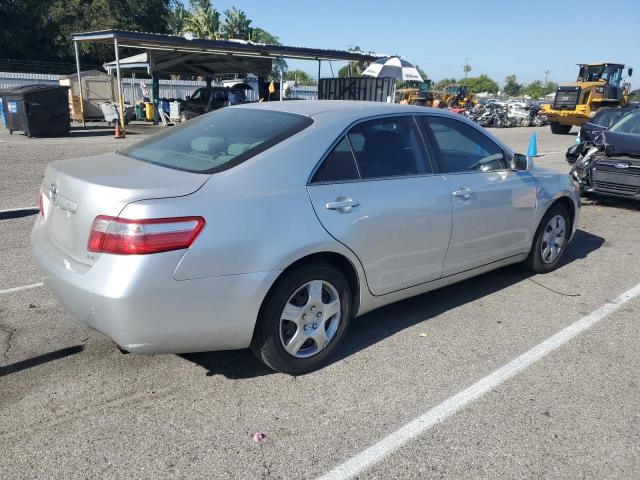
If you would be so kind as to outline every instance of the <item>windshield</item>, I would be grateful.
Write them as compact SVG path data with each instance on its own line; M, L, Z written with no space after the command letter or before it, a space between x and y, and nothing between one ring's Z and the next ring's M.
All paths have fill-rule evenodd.
M598 113L592 122L593 124L604 127L609 127L616 121L621 117L626 114L631 110L627 109L619 108L617 109L608 109L604 111Z
M121 151L123 155L136 159L174 169L196 173L213 173L228 169L286 139L304 129L313 122L311 118L300 115L258 109L236 108L224 108L202 116L147 139Z
M630 113L622 118L612 125L609 131L614 132L620 133L635 134L640 134L640 110L635 110L634 112Z

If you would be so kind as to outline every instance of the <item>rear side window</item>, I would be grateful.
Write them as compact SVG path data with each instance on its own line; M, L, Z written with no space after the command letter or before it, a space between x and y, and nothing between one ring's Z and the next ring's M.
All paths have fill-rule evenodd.
M482 172L506 169L510 166L501 148L488 137L476 129L459 121L444 117L431 117L421 116L419 120L440 160L444 171L450 173L478 171Z
M354 126L347 135L354 152L361 177L364 179L413 175L431 173L424 158L419 133L412 117L389 117L367 121Z
M211 174L231 168L301 131L313 123L312 119L305 116L267 110L240 108L224 108L202 116L149 138L119 152L129 157L173 169L196 173Z
M349 144L345 136L334 148L325 159L316 172L311 182L332 182L354 180L359 179L359 173Z

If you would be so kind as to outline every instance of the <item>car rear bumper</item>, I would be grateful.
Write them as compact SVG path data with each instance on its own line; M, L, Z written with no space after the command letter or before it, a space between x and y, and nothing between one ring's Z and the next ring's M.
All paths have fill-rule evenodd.
M172 274L184 252L177 251L151 255L102 255L90 268L74 262L66 256L49 241L39 220L32 231L32 254L46 288L51 291L74 317L92 328L105 334L125 350L142 354L175 353L245 348L250 344L259 308L268 290L280 272L276 271L262 272L180 281L175 280Z

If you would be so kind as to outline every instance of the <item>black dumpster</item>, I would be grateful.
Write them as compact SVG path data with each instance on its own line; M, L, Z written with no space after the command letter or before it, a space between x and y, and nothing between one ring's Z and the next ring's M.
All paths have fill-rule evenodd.
M17 131L23 131L28 137L37 136L43 137L68 135L70 128L70 119L68 97L68 87L55 85L27 85L4 90L0 92L6 127L10 133Z

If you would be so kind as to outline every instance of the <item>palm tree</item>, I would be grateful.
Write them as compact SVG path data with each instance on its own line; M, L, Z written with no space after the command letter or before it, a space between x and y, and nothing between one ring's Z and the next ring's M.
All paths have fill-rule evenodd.
M207 0L206 1L192 2L192 7L191 11L184 21L183 26L183 31L188 31L193 33L197 38L210 39L216 39L220 38L220 15Z
M245 12L234 7L224 11L225 19L221 26L221 32L224 37L228 39L238 39L249 40L251 35L251 20L247 18Z
M167 26L170 34L175 35L181 35L184 31L184 25L189 13L181 2L177 2L172 9L170 9L167 15L166 20Z

